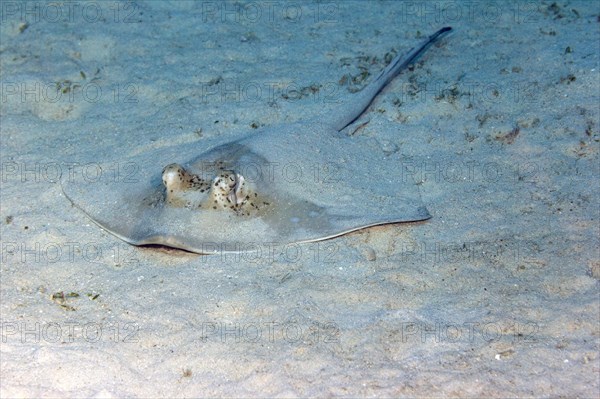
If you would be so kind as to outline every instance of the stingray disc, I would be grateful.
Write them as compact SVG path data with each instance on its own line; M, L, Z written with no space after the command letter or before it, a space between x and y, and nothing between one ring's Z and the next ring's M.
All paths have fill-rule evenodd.
M294 124L273 127L236 141L219 145L202 153L202 145L182 145L147 153L130 159L127 163L133 172L117 174L106 171L115 169L114 164L105 163L106 170L99 178L85 179L78 174L65 174L61 180L64 193L73 203L104 229L133 245L158 244L200 253L251 251L255 246L276 245L323 240L359 229L380 224L425 220L430 217L420 198L418 188L398 157L385 158L382 154L372 155L373 146L363 137L339 137L319 124Z

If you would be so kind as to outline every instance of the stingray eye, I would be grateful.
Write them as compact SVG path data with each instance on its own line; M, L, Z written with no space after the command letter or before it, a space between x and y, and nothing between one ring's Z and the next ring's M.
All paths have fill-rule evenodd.
M211 191L212 195L212 199L215 209L226 208L235 209L246 201L246 186L244 177L234 171L224 171L213 179L212 187Z
M176 189L180 188L185 179L188 174L180 165L176 164L168 164L163 170L162 177L163 183L168 190Z
M230 185L230 190L227 198L228 198L229 202L233 203L234 205L238 205L242 204L245 200L243 193L243 189L245 184L245 180L242 175L235 173L232 177L233 185Z
M194 180L195 175L190 175L180 164L173 163L166 166L163 170L162 179L163 183L167 189L167 191L180 190L186 190L193 186Z

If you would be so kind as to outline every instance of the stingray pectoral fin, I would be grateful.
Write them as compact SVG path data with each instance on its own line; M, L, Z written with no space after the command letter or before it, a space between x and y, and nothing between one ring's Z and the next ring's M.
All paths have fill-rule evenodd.
M95 223L111 234L133 245L159 244L201 253L213 253L217 251L237 252L242 245L273 243L274 246L298 240L288 235L291 231L279 230L278 221L287 217L276 207L273 199L278 196L257 194L254 201L262 201L253 208L255 212L251 215L228 208L205 209L185 206L174 206L165 199L165 185L158 179L145 175L143 179L133 183L106 179L92 181L61 179L61 186L66 197ZM233 187L236 196L246 192L240 179ZM268 217L263 217L265 213L273 214L275 223L271 223ZM242 208L251 207L251 202L247 200Z
M113 182L104 180L90 181L79 179L72 180L63 176L61 180L61 186L63 193L73 206L81 211L86 215L96 224L108 232L129 243L136 245L140 245L145 236L136 232L139 228L139 223L144 209L139 206L140 198L136 194L142 195L143 191L131 192L132 184Z

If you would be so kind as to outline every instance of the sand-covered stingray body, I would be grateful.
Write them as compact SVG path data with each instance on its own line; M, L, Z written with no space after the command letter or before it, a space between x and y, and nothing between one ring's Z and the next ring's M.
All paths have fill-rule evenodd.
M339 134L364 111L375 96L399 71L411 62L430 44L450 29L444 28L403 57L398 57L363 90L349 99L340 112L308 121L265 128L241 139L201 150L202 146L179 145L140 155L129 160L139 167L135 181L96 180L87 182L63 178L61 182L65 193L70 200L100 226L131 244L159 244L201 253L249 251L260 245L275 245L322 240L374 225L425 220L430 217L420 198L418 189L399 156L382 157L374 164L369 152L372 147L368 138Z

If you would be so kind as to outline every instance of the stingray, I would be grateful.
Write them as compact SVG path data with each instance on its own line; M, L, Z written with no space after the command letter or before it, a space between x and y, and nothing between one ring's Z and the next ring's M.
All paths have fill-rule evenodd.
M351 94L334 110L300 122L268 127L236 140L207 146L203 143L178 145L143 153L129 160L137 169L134 178L107 178L95 179L73 179L71 174L61 177L61 186L66 197L98 225L115 236L133 245L161 245L203 254L250 251L264 245L273 246L325 240L357 230L383 224L423 221L431 217L422 202L418 188L397 157L374 154L370 139L362 136L350 134L371 102L389 82L451 28L444 27L405 54L396 56L361 92Z

